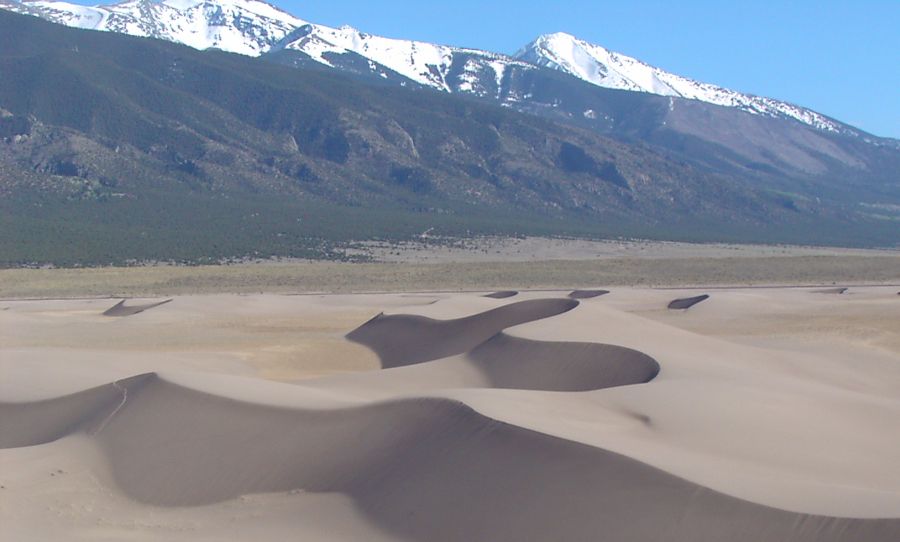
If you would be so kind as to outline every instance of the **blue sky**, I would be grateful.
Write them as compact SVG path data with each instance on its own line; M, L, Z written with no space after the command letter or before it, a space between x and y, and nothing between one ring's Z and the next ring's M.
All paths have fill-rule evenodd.
M610 2L599 0L542 1L528 0L269 0L281 8L307 21L336 26L347 24L369 33L512 53L542 33L563 31L681 75L750 93L777 98L803 105L878 135L900 137L900 0L816 1L773 1L639 0Z

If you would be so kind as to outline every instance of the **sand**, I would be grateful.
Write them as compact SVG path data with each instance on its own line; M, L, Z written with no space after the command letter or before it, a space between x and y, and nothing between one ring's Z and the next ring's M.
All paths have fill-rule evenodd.
M272 295L176 296L171 302L122 318L103 317L109 300L5 300L0 316L0 540L487 540L880 541L900 538L900 299L892 287L851 287L840 295L823 295L812 287L696 290L611 289L604 295L572 295L572 289L493 298L484 294ZM668 303L710 293L710 298L685 310L669 310ZM134 299L124 306L149 305L158 301ZM587 284L577 292L602 291Z

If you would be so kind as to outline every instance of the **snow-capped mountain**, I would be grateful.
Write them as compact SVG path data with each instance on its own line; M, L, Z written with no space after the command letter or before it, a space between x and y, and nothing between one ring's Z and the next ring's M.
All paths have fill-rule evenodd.
M317 215L291 230L282 229L322 207L349 224L372 221L374 232L395 231L398 221L427 224L439 212L456 231L478 227L490 213L505 219L487 225L491 231L519 231L530 223L543 232L595 232L599 235L661 235L694 239L708 231L711 240L775 242L897 244L900 201L900 142L859 132L836 121L841 131L822 130L784 115L770 116L702 101L679 87L611 89L556 68L480 51L374 37L349 28L330 29L295 19L280 21L282 37L260 30L281 14L262 17L242 2L242 16L214 25L246 48L219 38L194 42L197 47L228 45L251 56L201 51L164 41L70 28L0 8L0 188L25 236L54 239L46 230L85 216L75 227L111 240L124 227L114 217L154 217L164 210L174 227L131 257L155 257L186 229L202 228L209 218L223 217L218 237L202 236L175 256L210 258L210 245L224 257L262 250L272 254L303 255L323 253L319 240L307 228ZM37 6L52 6L70 22L97 28L130 30L177 41L189 38L189 17L175 21L131 13L143 26L109 26L110 14L74 7L68 12L45 0L29 4L0 0L0 5L37 13ZM180 5L207 22L206 14L196 3ZM30 262L34 256L30 246L10 261ZM174 9L179 5L156 0L148 10ZM262 209L269 218L265 224L246 218ZM115 246L145 246L122 236ZM96 221L95 202L110 210ZM191 211L199 204L204 209L199 223ZM355 229L328 227L327 236ZM97 249L98 258L111 253L105 244ZM59 202L36 209L30 202ZM309 237L316 245L297 245ZM670 81L654 72L661 85Z
M267 3L256 0L132 0L108 5L86 6L50 0L0 0L0 7L12 11L41 17L50 21L78 28L108 31L177 42L199 49L215 48L244 55L257 56L265 52L290 32L307 23Z
M830 131L841 131L842 127L833 121L813 111L773 99L744 94L710 84L699 82L661 70L633 58L584 41L565 33L554 33L541 36L529 44L516 55L518 59L537 65L559 70L601 87L641 92L697 100L718 105L736 108L751 113L774 117L789 117L819 129Z
M0 0L0 8L31 15L77 28L115 32L176 42L199 49L214 48L250 56L258 56L271 51L295 51L322 65L340 69L349 68L348 56L365 59L368 71L385 76L399 76L415 83L447 92L467 92L482 96L498 94L504 73L509 65L530 66L507 56L488 52L371 35L347 26L336 28L306 22L260 0L133 0L107 5L83 6L55 0Z
M479 50L446 46L423 42L386 38L365 33L348 26L335 29L320 25L309 24L299 29L277 46L280 50L299 51L315 61L330 66L338 67L337 58L341 55L353 54L362 56L370 62L384 67L416 83L448 92L460 91L482 94L483 86L478 83L487 73L496 90L500 88L506 69L511 65L529 66L506 56ZM377 66L373 64L370 69L377 71Z
M333 68L407 81L446 92L467 93L499 100L506 105L520 107L530 100L529 91L506 84L511 75L541 68L557 70L596 86L695 100L736 109L760 116L793 119L819 130L858 135L847 127L811 110L773 99L744 94L670 73L562 32L541 36L512 57L491 52L371 35L347 26L333 28L304 21L260 0L129 0L116 4L87 7L54 0L0 0L0 8L41 17L50 21L84 29L102 30L173 41L199 49L215 48L251 56L287 51L303 57L292 62L298 65L308 61ZM557 107L559 100L555 99L530 105Z

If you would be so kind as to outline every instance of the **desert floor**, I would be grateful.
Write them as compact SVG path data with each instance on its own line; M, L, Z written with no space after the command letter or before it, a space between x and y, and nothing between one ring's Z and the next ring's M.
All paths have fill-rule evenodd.
M508 291L504 296L484 297L489 291L456 293L307 294L208 294L146 299L129 299L119 308L148 309L123 316L103 315L118 299L8 299L0 302L0 540L605 540L900 540L900 286L852 286L842 293L830 284L801 287L654 288L581 284L583 290ZM710 295L685 311L666 308L672 299ZM48 286L34 278L31 294L61 291Z

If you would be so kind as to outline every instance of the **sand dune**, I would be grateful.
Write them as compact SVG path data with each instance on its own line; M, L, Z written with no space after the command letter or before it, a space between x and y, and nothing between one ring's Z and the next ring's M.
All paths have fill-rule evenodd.
M384 368L396 367L424 362L467 352L504 329L527 322L554 316L573 309L578 305L578 301L567 299L535 299L505 305L485 312L466 317L448 320L438 320L416 315L379 315L347 335L348 340L365 345L377 353Z
M125 300L123 299L115 305L103 312L103 316L118 317L131 316L170 302L173 300L169 299L162 301L153 303L125 306Z
M224 501L248 493L300 490L316 493L339 492L349 495L372 522L406 540L537 540L558 539L591 540L598 536L619 540L878 540L898 531L900 520L866 520L840 519L785 512L721 495L621 455L491 420L459 402L439 399L404 400L348 409L305 410L256 405L194 391L151 375L85 392L94 396L95 409L82 404L80 427L94 426L109 416L110 390L127 389L128 399L111 420L94 430L94 441L106 457L117 486L134 500L163 507L199 506ZM30 408L22 405L17 412L4 411L4 416L17 422ZM71 410L68 397L54 403L59 412ZM48 405L30 405L45 412Z
M722 321L724 314L751 314L754 302L839 303L830 296L718 293L710 312L668 313L662 301L671 292L616 292L602 303L580 303L561 291L556 298L522 292L515 302L468 296L422 299L392 315L379 314L347 335L349 339L373 349L384 368L289 383L201 372L159 372L107 379L105 384L46 400L0 400L0 539L265 539L451 541L473 540L882 541L900 538L900 479L893 470L900 443L890 432L899 410L900 368L861 350L849 365L836 358L741 345L665 324L667 318L687 327L704 318ZM360 322L378 307L399 306L398 298L340 299ZM126 325L156 326L179 311L161 311L155 318L111 321L104 328L120 334ZM86 491L82 508L38 506L76 489ZM260 329L255 312L231 299L215 301L220 311L248 311L251 329ZM295 299L290 301L315 320L325 298ZM889 292L860 301L889 312ZM653 320L628 312L629 305L652 311ZM27 386L28 371L4 373ZM110 528L111 509L127 520ZM66 318L99 318L86 312L70 311ZM83 478L66 473L84 468Z
M558 392L588 391L649 382L659 373L659 364L652 358L636 350L612 345L582 342L535 341L511 336L501 332L466 353L434 361L398 367L374 373L345 374L303 383L304 387L336 393L343 397L365 398L372 401L442 392L449 389L483 390L490 389L524 390Z
M687 298L681 298L673 300L668 304L668 308L675 310L684 310L689 308L709 298L710 296L706 294L701 295Z

